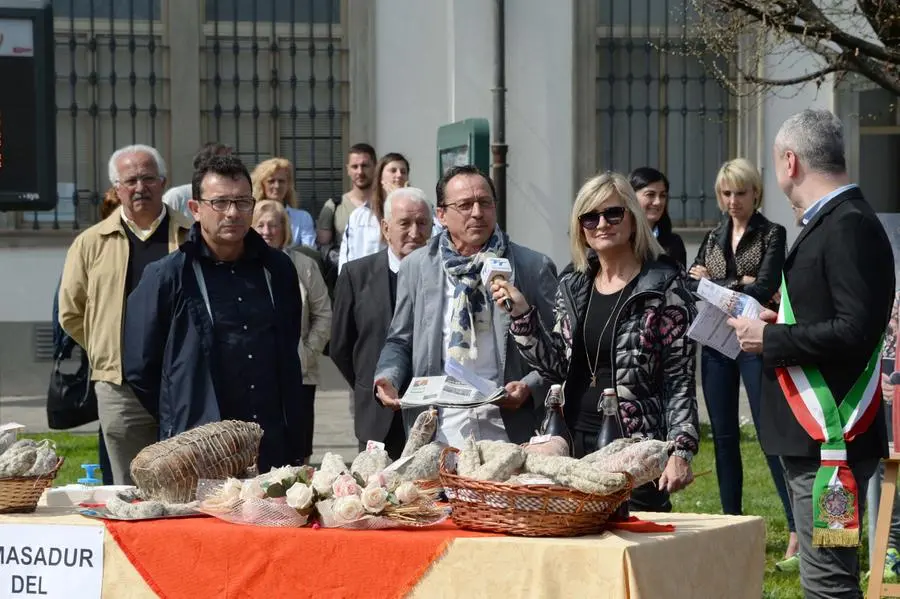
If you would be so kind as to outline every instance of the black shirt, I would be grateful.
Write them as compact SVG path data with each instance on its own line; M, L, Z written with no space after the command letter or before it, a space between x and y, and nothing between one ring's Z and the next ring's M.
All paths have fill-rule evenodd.
M272 455L267 446L283 442L284 417L280 397L275 311L261 258L258 254L250 249L235 262L216 261L204 243L203 256L200 262L211 307L214 333L213 358L219 378L215 384L221 417L259 423L264 428L264 438L261 447L261 472L263 454Z
M392 311L396 304L397 280L398 274L390 270L389 271L389 283L390 291L391 303Z
M598 410L598 402L605 388L615 387L613 379L613 347L615 336L615 318L635 288L637 277L635 277L619 292L607 295L597 291L595 286L591 286L591 296L582 329L576 336L574 379L567 386L567 397L577 398L577 408L573 429L591 432L599 431L603 419ZM591 373L592 369L596 378L596 385L591 387Z
M126 275L125 292L126 297L132 292L139 282L145 267L151 263L164 257L169 254L169 244L168 233L169 217L167 213L148 239L144 240L139 239L132 231L128 224L123 219L123 224L129 244L128 266Z

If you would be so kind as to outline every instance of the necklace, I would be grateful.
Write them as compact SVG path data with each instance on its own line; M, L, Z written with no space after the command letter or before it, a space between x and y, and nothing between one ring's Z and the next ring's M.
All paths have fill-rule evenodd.
M621 299L625 290L630 285L630 280L619 292L616 302L598 338L596 353L594 358L593 365L588 363L591 378L590 387L595 388L597 385L597 368L599 361L600 351L600 347L604 335L611 321L616 314ZM592 281L592 287L589 299L585 321L590 317L592 300L596 289ZM590 356L586 336L583 332L583 340L587 359L590 360Z

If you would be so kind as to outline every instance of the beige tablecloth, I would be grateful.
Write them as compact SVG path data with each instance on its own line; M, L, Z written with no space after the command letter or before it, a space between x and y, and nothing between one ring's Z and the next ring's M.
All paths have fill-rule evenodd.
M762 595L765 553L765 524L761 518L688 514L660 514L636 513L639 518L676 525L675 533L633 533L616 531L588 537L536 539L516 537L457 538L420 581L412 594L417 599L464 597L468 599L479 597L570 597L655 599L671 597L757 599ZM103 597L138 599L156 596L125 556L111 535L107 534L104 541ZM40 508L34 515L0 515L0 542L15 541L2 536L2 523L60 524L102 526L100 521L89 519L62 509ZM235 534L240 534L241 527L235 525Z

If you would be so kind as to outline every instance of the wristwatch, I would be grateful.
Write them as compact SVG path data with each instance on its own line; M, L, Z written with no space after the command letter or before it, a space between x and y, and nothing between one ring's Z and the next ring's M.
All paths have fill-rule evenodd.
M685 450L681 449L677 449L670 455L679 457L685 460L689 465L692 462L694 455L692 452Z

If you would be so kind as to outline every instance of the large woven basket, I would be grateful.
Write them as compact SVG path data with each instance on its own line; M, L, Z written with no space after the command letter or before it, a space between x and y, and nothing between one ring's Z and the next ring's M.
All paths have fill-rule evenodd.
M0 479L0 513L31 513L35 511L38 502L44 490L50 487L64 461L64 457L60 457L55 467L50 473L39 476L6 478Z
M451 504L453 522L461 528L519 536L540 537L566 537L600 533L605 529L608 518L630 496L632 479L628 474L628 487L610 495L587 494L567 487L551 485L516 485L471 479L456 474L457 448L447 447L441 454L440 479Z

